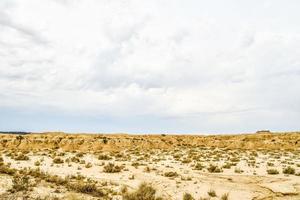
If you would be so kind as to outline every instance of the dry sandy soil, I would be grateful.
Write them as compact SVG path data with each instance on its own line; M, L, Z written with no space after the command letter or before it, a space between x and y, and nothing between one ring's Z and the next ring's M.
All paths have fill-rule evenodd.
M286 133L273 133L263 132L258 134L199 136L191 135L187 136L171 135L129 135L125 134L105 135L50 133L20 135L0 134L0 199L97 199L152 200L167 199L174 200L226 199L237 200L290 200L300 200L300 132Z

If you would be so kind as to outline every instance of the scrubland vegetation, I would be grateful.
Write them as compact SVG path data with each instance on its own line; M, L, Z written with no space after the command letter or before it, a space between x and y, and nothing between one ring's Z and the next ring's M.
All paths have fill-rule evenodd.
M290 148L281 149L282 145L275 148L271 144L269 148L249 148L248 140L258 140L252 135L244 138L241 146L232 148L227 145L220 143L222 136L209 137L214 143L207 142L207 145L193 143L194 136L190 136L190 142L186 141L184 137L163 135L159 136L130 137L130 141L136 145L128 145L127 136L103 137L93 136L93 142L85 136L57 135L60 139L51 140L52 135L50 136L42 135L28 135L16 138L15 135L0 138L2 146L0 153L0 199L54 200L59 199L76 200L87 199L140 200L206 200L273 199L289 199L293 200L300 199L300 152L298 142L300 137L292 135L289 140L281 143L291 143ZM30 137L34 137L35 142L40 140L39 144L46 144L37 148L26 147L21 141L29 143ZM267 135L263 143L282 142L276 137ZM61 144L65 137L73 144L67 147ZM86 146L84 151L82 146L73 149L74 143ZM166 148L155 148L148 144L159 145ZM48 143L55 143L56 146L49 148ZM20 145L12 148L8 145ZM125 148L114 148L123 145ZM127 142L122 143L122 138ZM96 150L94 145L98 145Z

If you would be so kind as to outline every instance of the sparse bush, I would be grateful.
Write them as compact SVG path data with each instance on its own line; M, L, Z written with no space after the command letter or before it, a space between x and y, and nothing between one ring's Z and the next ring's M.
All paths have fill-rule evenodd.
M103 138L103 143L106 144L108 143L108 139L107 138Z
M229 200L229 193L225 193L221 196L221 200Z
M85 160L81 160L80 163L81 164L85 164L86 163Z
M222 166L222 167L226 169L230 169L232 166L232 164L228 162L226 163Z
M166 177L177 177L178 175L178 173L177 172L173 172L169 171L171 172L165 172L164 175Z
M130 180L134 180L135 178L134 174L132 174L129 178Z
M283 173L286 174L295 174L295 169L293 167L289 166L288 167L283 169Z
M104 170L103 171L107 173L116 173L121 171L122 169L122 167L114 164L112 163L108 163L108 164L104 166Z
M29 157L26 155L22 153L20 153L15 157L13 158L16 160L24 161L29 160Z
M205 167L200 163L197 163L194 167L194 170L201 170Z
M98 157L98 160L111 160L112 158L108 155L104 154L100 154Z
M25 175L18 175L20 174L13 176L13 182L12 189L10 191L14 193L14 192L23 191L28 191L29 189L30 184L29 183L29 176Z
M84 154L81 152L80 152L76 154L76 157L83 157Z
M237 173L243 173L244 171L243 170L239 168L235 168L234 172Z
M128 190L127 186L123 185L121 188L121 193L124 194L128 192Z
M241 160L239 158L235 157L234 157L229 160L232 162L239 162Z
M147 166L144 168L144 172L149 173L150 173L151 170L149 166Z
M92 166L92 164L90 162L86 164L85 167L86 168L91 168Z
M57 157L53 159L53 163L57 164L61 164L64 163L64 160L58 157Z
M71 158L71 161L75 163L79 163L80 161L81 160L77 157L75 156Z
M183 198L183 200L194 200L193 196L189 193L184 193Z
M210 197L216 197L217 196L215 190L211 189L207 192Z
M137 190L131 193L126 192L122 195L123 199L124 200L162 200L162 198L158 197L155 196L156 192L156 191L152 186L145 183L142 183Z
M279 171L276 169L268 169L267 172L268 174L273 175L279 174Z
M0 166L0 173L11 175L14 175L16 173L16 169L12 169L7 165L3 164L1 165Z
M71 189L81 193L85 193L90 194L95 192L96 190L97 192L97 188L95 183L86 183L82 181L79 182L70 184L70 187Z
M40 161L35 161L34 164L36 166L40 166L41 162L40 164Z
M186 158L182 160L182 162L183 164L188 163L192 162L191 161L190 159Z
M132 164L131 165L137 169L140 164L139 162L132 162Z
M208 168L206 169L211 173L218 173L222 172L222 168L221 170L218 166L210 164Z

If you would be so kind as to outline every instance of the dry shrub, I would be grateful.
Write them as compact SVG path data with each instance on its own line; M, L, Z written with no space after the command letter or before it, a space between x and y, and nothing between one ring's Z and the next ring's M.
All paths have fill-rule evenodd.
M221 170L218 166L210 164L208 168L206 169L211 173L218 173L222 172L222 168Z
M217 196L215 190L211 189L207 192L210 197L216 197Z
M115 163L107 163L109 164L105 165L103 171L107 173L116 173L121 171L122 169L122 167L114 164Z
M229 193L225 193L221 196L221 200L229 200Z
M0 164L0 173L3 174L14 175L15 174L17 170L15 169L11 169L13 168L8 167L8 165L2 164Z
M41 162L40 164L40 161L35 161L34 164L36 166L40 166Z
M100 154L98 157L98 160L111 160L112 158L108 155L104 154Z
M194 167L194 170L201 170L205 167L200 163L197 163Z
M177 177L178 175L178 173L177 172L173 172L169 171L171 172L165 172L164 175L166 177Z
M12 189L9 191L13 193L15 192L24 191L28 191L30 187L30 182L29 184L30 177L26 175L22 175L18 174L13 176L13 182Z
M18 155L14 157L14 160L18 160L23 161L29 160L29 157L26 155L22 153L19 153Z
M93 196L101 197L105 196L105 194L102 190L97 188L96 183L92 182L77 181L79 182L72 183L68 183L67 186L68 188L77 192L88 194L95 195Z
M58 157L57 157L53 159L53 163L57 164L61 164L64 163L64 160Z
M92 166L92 164L90 162L86 164L85 167L86 168L91 168Z
M283 172L285 174L295 174L295 169L293 167L289 166L285 168L284 167Z
M267 172L268 174L273 175L279 174L279 171L276 169L268 169Z
M186 192L183 196L183 200L194 200L193 196L191 194L187 193Z
M80 161L81 160L77 157L75 156L71 158L71 161L75 163L79 163Z
M123 199L124 200L162 200L162 198L160 197L156 197L156 191L151 185L144 183L142 183L137 190L131 193L128 193L127 191L122 195Z

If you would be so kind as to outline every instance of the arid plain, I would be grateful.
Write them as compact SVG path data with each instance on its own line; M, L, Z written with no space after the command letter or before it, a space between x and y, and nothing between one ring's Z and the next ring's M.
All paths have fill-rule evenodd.
M65 199L70 200L93 199L146 200L202 200L206 199L217 200L300 200L300 132L272 133L270 131L250 134L201 136L193 135L139 135L117 134L76 134L54 133L34 133L25 135L5 134L0 134L0 199L25 199L46 200Z

